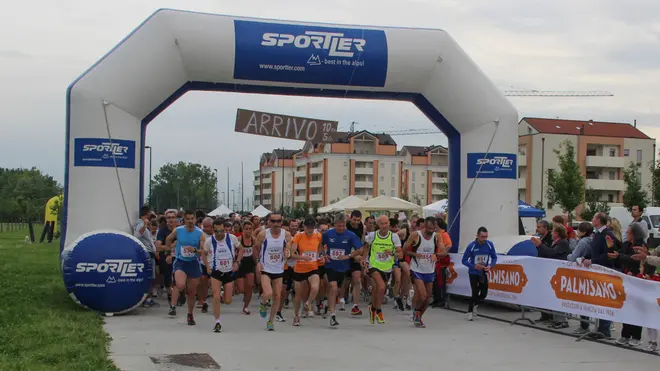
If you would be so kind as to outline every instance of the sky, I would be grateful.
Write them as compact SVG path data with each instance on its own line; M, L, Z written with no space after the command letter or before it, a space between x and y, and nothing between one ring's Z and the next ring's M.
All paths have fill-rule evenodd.
M72 0L28 1L6 3L0 15L0 31L4 36L0 49L0 145L5 155L0 158L0 167L37 167L62 183L64 178L65 91L69 84L158 8L172 8L224 14L302 21L435 28L447 30L500 89L575 90L605 90L614 93L614 98L564 98L510 97L521 117L528 116L622 122L637 120L638 127L652 137L660 137L660 20L660 0L557 0L553 1L521 0L371 0L298 1L294 0L188 1L117 0L110 2ZM149 124L146 143L154 147L153 172L163 164L177 161L198 162L220 171L221 192L226 188L226 169L230 167L230 189L239 189L241 160L245 167L246 198L251 190L251 171L257 169L260 154L276 148L302 148L302 142L230 133L237 108L242 108L339 121L343 131L355 120L358 129L382 131L432 127L431 122L409 103L190 92ZM394 137L399 145L446 144L446 138L441 134ZM194 146L170 145L172 130L179 130L184 124L200 136Z

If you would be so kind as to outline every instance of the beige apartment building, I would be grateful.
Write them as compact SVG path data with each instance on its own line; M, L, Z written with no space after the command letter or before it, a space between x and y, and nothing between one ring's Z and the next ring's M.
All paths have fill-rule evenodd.
M405 198L423 205L443 198L442 183L447 181L447 149L441 146L425 147L408 146L397 152L397 144L389 135L362 131L353 133L343 132L335 132L333 142L316 144L307 141L301 150L278 150L261 155L260 169L254 172L254 195L255 205L260 203L271 210L281 207L282 173L284 177L284 205L294 207L306 203L311 206L315 204L320 207L352 195L367 199L382 195Z
M655 139L649 137L634 126L626 123L617 123L539 118L523 118L519 124L519 143L518 156L519 178L519 199L533 206L540 202L546 210L548 219L562 212L556 205L549 209L547 194L547 174L549 169L558 169L558 159L553 150L559 147L561 143L567 140L572 143L576 151L576 161L586 181L586 189L591 189L598 195L599 200L608 202L610 206L621 206L625 186L623 178L623 171L632 162L640 164L640 174L643 186L646 190L651 180L649 166L655 158ZM575 212L579 215L582 205Z

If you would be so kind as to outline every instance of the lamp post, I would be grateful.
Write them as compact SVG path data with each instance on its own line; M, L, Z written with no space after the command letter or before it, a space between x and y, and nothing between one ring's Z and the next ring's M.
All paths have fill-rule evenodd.
M214 169L216 177L215 188L216 202L216 207L220 205L217 205L217 204L219 201L218 199L217 201L218 195L218 169Z
M235 190L232 189L231 191L232 197L232 212L235 208Z
M225 191L221 192L222 196L222 204L225 204L226 207L225 198L225 192L223 192Z
M154 201L152 199L151 201L152 193L152 147L150 146L144 146L146 147L144 148L149 150L149 195L150 203ZM149 206L153 207L153 204Z

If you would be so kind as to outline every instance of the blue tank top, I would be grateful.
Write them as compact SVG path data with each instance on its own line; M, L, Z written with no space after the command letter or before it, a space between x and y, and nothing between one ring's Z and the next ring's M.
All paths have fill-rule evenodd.
M197 255L194 253L188 253L184 251L183 246L192 246L199 250L200 246L200 241L202 233L201 229L195 227L194 231L187 231L185 226L180 226L176 228L177 235L176 248L176 259L186 261L193 261L197 260Z

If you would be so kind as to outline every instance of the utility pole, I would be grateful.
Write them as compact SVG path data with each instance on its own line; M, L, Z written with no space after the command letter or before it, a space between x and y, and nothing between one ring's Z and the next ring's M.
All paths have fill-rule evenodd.
M226 192L227 198L227 203L229 203L229 195L230 191L229 182L229 176L230 178L229 172L230 168L228 166L227 171L227 194Z
M284 147L282 147L282 159L280 159L280 163L282 168L282 182L281 201L281 214L283 218L284 216L284 177L285 179L284 170L284 161L283 163L284 157Z
M232 194L232 211L234 211L236 205L235 202L235 192L232 188L231 192Z
M219 197L218 190L218 169L213 169L215 172L215 207L221 206L220 205L220 200L218 200L218 195Z
M149 203L151 204L153 203L152 196L152 147L150 146L145 146L145 149L149 149ZM149 205L149 206L153 208L153 205Z
M241 196L241 211L244 211L244 202L243 204L244 198L244 182L243 161L241 161L241 190L240 188Z

